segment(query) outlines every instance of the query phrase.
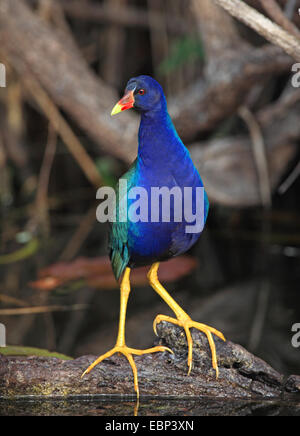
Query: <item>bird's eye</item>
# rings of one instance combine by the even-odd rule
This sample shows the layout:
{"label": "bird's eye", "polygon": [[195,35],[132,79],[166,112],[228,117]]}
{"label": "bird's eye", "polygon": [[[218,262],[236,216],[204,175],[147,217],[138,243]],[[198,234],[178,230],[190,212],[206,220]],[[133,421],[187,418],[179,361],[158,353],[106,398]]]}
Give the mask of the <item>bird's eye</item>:
{"label": "bird's eye", "polygon": [[139,95],[144,95],[145,94],[145,90],[144,89],[140,89],[138,92]]}

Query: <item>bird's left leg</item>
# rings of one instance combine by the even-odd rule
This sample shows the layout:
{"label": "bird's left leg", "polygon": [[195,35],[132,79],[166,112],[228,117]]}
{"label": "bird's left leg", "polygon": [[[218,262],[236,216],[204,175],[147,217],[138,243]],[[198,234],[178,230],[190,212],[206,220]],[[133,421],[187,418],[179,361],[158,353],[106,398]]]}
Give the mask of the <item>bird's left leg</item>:
{"label": "bird's left leg", "polygon": [[154,331],[157,335],[156,326],[160,321],[166,321],[175,324],[184,328],[186,334],[188,345],[188,374],[190,373],[192,366],[192,362],[193,342],[190,330],[193,327],[205,333],[207,337],[212,355],[212,365],[216,372],[217,379],[219,374],[217,359],[216,349],[212,334],[214,334],[225,341],[223,334],[217,330],[209,326],[193,321],[189,316],[177,303],[169,294],[159,281],[157,273],[159,266],[158,262],[152,265],[148,273],[148,280],[153,289],[158,293],[174,312],[177,319],[164,315],[158,315],[155,319],[153,325]]}
{"label": "bird's left leg", "polygon": [[106,353],[102,355],[97,359],[86,369],[82,375],[82,377],[86,374],[90,372],[94,367],[105,359],[111,356],[116,353],[120,353],[124,355],[127,359],[132,369],[134,377],[134,388],[137,394],[138,399],[139,397],[139,393],[138,380],[137,369],[132,355],[140,355],[162,351],[168,351],[172,353],[172,350],[164,346],[156,346],[148,349],[142,350],[134,349],[126,346],[125,339],[125,328],[126,312],[128,299],[130,292],[130,268],[126,268],[125,272],[123,276],[120,288],[120,310],[119,327],[117,339],[115,346],[110,350]]}

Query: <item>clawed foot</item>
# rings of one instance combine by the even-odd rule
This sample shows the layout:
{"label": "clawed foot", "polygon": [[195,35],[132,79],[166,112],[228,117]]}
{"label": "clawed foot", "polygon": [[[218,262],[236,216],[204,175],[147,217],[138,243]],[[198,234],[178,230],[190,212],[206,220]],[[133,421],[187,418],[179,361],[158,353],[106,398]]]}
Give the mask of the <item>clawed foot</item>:
{"label": "clawed foot", "polygon": [[116,353],[121,353],[126,357],[129,362],[133,372],[134,380],[134,388],[138,398],[139,398],[139,393],[138,380],[137,369],[132,355],[140,355],[158,352],[161,351],[167,351],[173,354],[173,351],[167,347],[163,346],[156,346],[148,349],[142,350],[135,349],[128,347],[125,345],[117,345],[106,353],[102,355],[91,364],[84,372],[81,377],[81,378],[86,374],[90,372],[94,367],[105,359],[111,356]]}
{"label": "clawed foot", "polygon": [[163,315],[157,315],[154,321],[153,326],[155,334],[157,335],[156,325],[162,321],[166,321],[174,324],[184,328],[186,334],[188,345],[188,375],[190,374],[192,367],[193,340],[190,332],[190,328],[195,328],[201,331],[206,334],[208,340],[212,355],[212,365],[216,373],[216,379],[219,375],[219,371],[217,361],[217,357],[215,344],[212,335],[212,333],[220,338],[225,342],[225,338],[223,334],[217,330],[204,324],[199,323],[194,321],[188,316],[184,316],[180,319],[176,319],[169,316]]}

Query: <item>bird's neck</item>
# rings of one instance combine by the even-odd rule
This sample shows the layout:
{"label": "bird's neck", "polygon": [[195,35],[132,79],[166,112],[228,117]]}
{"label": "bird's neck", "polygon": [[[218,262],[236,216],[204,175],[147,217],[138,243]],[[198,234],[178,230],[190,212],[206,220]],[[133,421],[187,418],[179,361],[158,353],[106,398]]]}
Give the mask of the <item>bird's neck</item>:
{"label": "bird's neck", "polygon": [[142,113],[139,131],[139,137],[138,160],[141,164],[147,167],[160,166],[168,164],[175,158],[180,156],[181,153],[184,153],[185,148],[180,139],[166,109],[162,110],[150,111]]}

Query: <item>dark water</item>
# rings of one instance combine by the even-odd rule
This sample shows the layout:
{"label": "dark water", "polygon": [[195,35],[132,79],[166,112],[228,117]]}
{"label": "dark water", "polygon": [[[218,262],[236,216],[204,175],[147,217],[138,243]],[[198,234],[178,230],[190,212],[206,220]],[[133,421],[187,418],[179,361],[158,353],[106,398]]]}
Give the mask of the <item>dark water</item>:
{"label": "dark water", "polygon": [[205,398],[174,400],[176,399],[153,399],[143,400],[137,405],[135,401],[128,401],[123,398],[105,399],[92,397],[89,399],[78,398],[73,400],[48,400],[42,399],[33,401],[20,399],[12,402],[8,401],[0,401],[0,416],[105,416],[109,417],[120,416],[159,416],[261,416],[300,416],[300,403],[298,399],[293,400],[245,401],[218,400],[218,401]]}

